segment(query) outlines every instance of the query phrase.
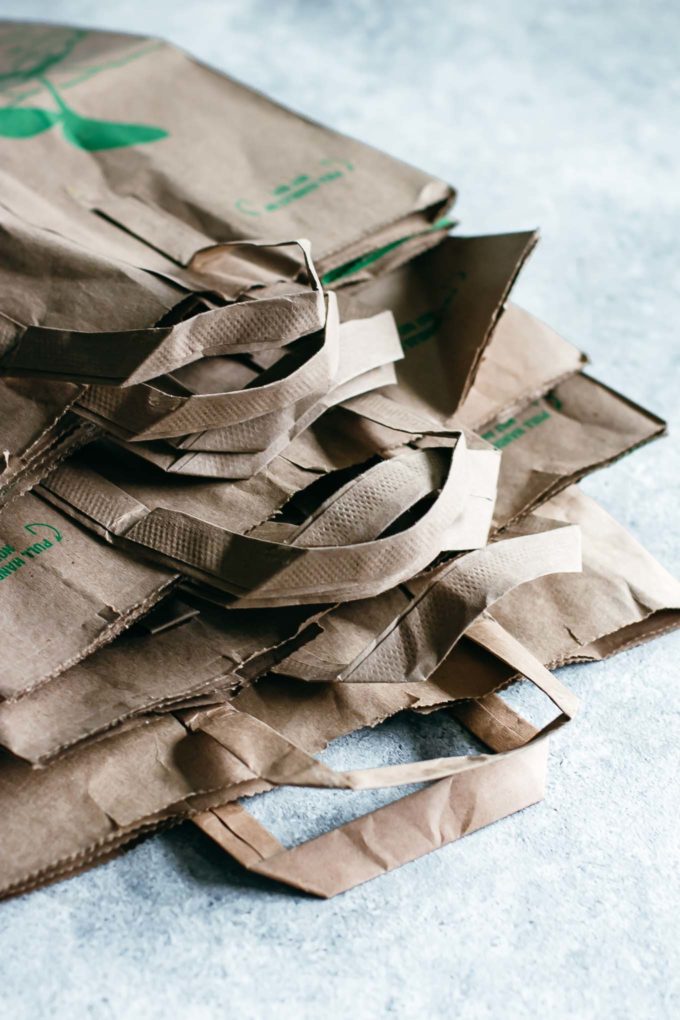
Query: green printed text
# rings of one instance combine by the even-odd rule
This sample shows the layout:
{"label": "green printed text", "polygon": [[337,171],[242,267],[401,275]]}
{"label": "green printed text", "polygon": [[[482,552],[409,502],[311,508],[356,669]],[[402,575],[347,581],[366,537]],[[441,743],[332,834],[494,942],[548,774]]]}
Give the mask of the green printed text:
{"label": "green printed text", "polygon": [[529,431],[539,426],[552,417],[551,412],[544,408],[540,408],[540,401],[535,401],[529,406],[540,409],[521,420],[513,417],[497,424],[493,428],[482,434],[482,438],[492,443],[497,449],[501,449],[523,436]]}
{"label": "green printed text", "polygon": [[24,524],[24,529],[33,540],[21,549],[23,542],[17,545],[3,541],[0,547],[0,583],[13,575],[30,561],[35,559],[58,543],[62,541],[62,534],[53,525],[39,523]]}
{"label": "green printed text", "polygon": [[348,160],[333,158],[324,158],[319,161],[320,172],[316,168],[313,173],[300,173],[289,181],[283,182],[274,187],[272,191],[261,199],[239,199],[234,203],[238,211],[252,217],[257,217],[283,209],[293,202],[301,199],[321,187],[344,177],[355,169]]}

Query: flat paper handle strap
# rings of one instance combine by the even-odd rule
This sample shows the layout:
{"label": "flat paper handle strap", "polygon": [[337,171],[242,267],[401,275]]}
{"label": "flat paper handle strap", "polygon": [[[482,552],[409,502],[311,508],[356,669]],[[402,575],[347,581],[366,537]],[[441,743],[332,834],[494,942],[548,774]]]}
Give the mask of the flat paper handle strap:
{"label": "flat paper handle strap", "polygon": [[[230,438],[227,442],[233,441],[236,450],[203,450],[200,444],[221,443],[220,433],[203,432],[198,436],[186,437],[187,447],[170,443],[165,447],[120,441],[118,445],[169,473],[199,477],[235,480],[250,478],[265,468],[280,454],[284,453],[287,446],[325,411],[336,403],[334,387],[321,399],[312,403],[299,419],[295,420],[296,409],[288,408],[265,417],[269,420],[262,424],[264,436],[260,432],[260,419],[252,420],[230,428]],[[359,390],[395,384],[396,378],[392,365],[386,365],[366,373],[347,384]],[[269,443],[264,449],[257,449],[260,439],[266,440],[269,431]],[[191,447],[193,440],[198,440],[196,450]],[[255,437],[250,443],[247,435]]]}
{"label": "flat paper handle strap", "polygon": [[[543,798],[548,746],[546,735],[567,721],[576,709],[574,696],[553,676],[548,685],[544,666],[509,636],[503,650],[509,655],[514,647],[529,676],[542,690],[547,685],[562,711],[558,718],[538,732],[494,696],[481,700],[492,704],[491,714],[485,707],[461,720],[502,753],[471,758],[456,758],[351,773],[331,773],[336,779],[326,785],[365,789],[387,784],[414,782],[434,777],[448,766],[449,772],[430,786],[287,851],[240,805],[228,804],[193,818],[197,825],[248,869],[318,896],[330,897],[393,869],[536,802]],[[315,775],[316,759],[307,769],[306,783],[303,761],[295,747],[284,767],[296,785],[323,785],[323,774]],[[226,720],[221,719],[215,731],[208,722],[208,730],[214,737]],[[304,771],[294,775],[299,765]]]}
{"label": "flat paper handle strap", "polygon": [[269,542],[229,533],[204,522],[165,510],[155,510],[126,533],[126,539],[146,546],[177,560],[180,569],[197,570],[201,577],[240,596],[239,606],[250,607],[305,602],[339,601],[367,597],[395,586],[426,567],[441,552],[441,536],[444,528],[461,514],[468,498],[466,447],[462,436],[451,456],[449,467],[440,492],[433,504],[412,526],[394,535],[352,545],[303,547]]}
{"label": "flat paper handle strap", "polygon": [[33,375],[118,386],[127,386],[161,376],[203,357],[249,352],[283,346],[302,336],[315,332],[324,326],[325,306],[319,280],[310,258],[308,242],[300,240],[280,243],[299,246],[303,252],[311,289],[278,297],[242,301],[196,315],[171,326],[112,332],[84,332],[20,325],[4,317],[0,322],[0,372],[15,375]]}
{"label": "flat paper handle strap", "polygon": [[550,530],[503,539],[454,560],[405,584],[415,595],[401,612],[378,634],[373,637],[353,660],[343,668],[329,663],[330,656],[325,650],[325,632],[278,664],[276,672],[311,682],[378,683],[412,683],[428,679],[475,620],[513,588],[551,573],[574,572],[581,569],[581,549],[580,532],[577,526],[563,525]]}
{"label": "flat paper handle strap", "polygon": [[329,898],[397,868],[543,799],[547,764],[547,742],[519,749],[512,757],[489,760],[477,771],[454,775],[296,847],[287,850],[239,804],[231,803],[194,817],[193,821],[220,846],[250,871],[318,897]]}
{"label": "flat paper handle strap", "polygon": [[304,547],[344,545],[367,541],[382,533],[409,508],[427,495],[436,491],[443,481],[443,462],[436,451],[427,451],[425,457],[410,454],[381,461],[342,487],[328,499],[293,532],[287,541],[291,544]]}
{"label": "flat paper handle strap", "polygon": [[119,488],[89,469],[69,464],[61,468],[45,481],[43,489],[47,498],[56,497],[60,505],[96,529],[134,545],[137,550],[159,558],[179,570],[240,597],[239,606],[250,607],[282,604],[332,602],[368,597],[400,584],[427,566],[441,552],[442,533],[451,536],[451,522],[461,515],[469,497],[465,439],[461,435],[455,449],[442,452],[450,461],[440,493],[429,508],[412,526],[392,535],[352,545],[303,547],[262,540],[236,533],[178,511],[159,508],[150,511]]}
{"label": "flat paper handle strap", "polygon": [[336,296],[329,293],[323,345],[317,351],[286,376],[268,383],[222,393],[179,395],[166,392],[157,385],[141,384],[130,390],[113,387],[90,387],[79,402],[85,410],[122,430],[122,438],[131,442],[187,437],[173,444],[183,448],[231,451],[264,449],[282,429],[286,428],[312,404],[324,398],[330,389],[368,370],[393,362],[402,356],[397,330],[390,312],[368,319],[357,337],[353,322],[339,325]]}
{"label": "flat paper handle strap", "polygon": [[103,420],[104,426],[110,420],[122,430],[123,438],[139,441],[182,435],[224,425],[231,425],[257,419],[260,415],[278,411],[310,395],[317,398],[329,389],[337,371],[339,356],[338,316],[335,295],[329,295],[324,337],[317,349],[285,376],[259,386],[251,386],[223,393],[183,396],[166,392],[158,385],[138,384],[130,388],[96,386],[86,391],[80,402],[84,409]]}

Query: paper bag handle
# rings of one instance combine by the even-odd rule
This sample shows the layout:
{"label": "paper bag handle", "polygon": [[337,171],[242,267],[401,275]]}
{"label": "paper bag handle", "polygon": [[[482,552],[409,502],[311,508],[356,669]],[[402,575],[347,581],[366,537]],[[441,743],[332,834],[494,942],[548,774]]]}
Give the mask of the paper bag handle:
{"label": "paper bag handle", "polygon": [[[332,388],[371,369],[392,363],[403,355],[391,312],[360,322],[362,345],[353,343],[352,323],[339,324],[336,296],[329,293],[323,343],[319,349],[287,375],[267,383],[221,393],[179,395],[164,391],[161,384],[141,383],[132,390],[100,386],[89,387],[78,403],[85,415],[99,421],[128,443],[182,437],[174,446],[193,449],[252,450],[264,449],[283,429],[288,428],[314,403],[323,400]],[[209,442],[200,442],[207,431]]]}
{"label": "paper bag handle", "polygon": [[181,512],[160,507],[150,511],[122,489],[83,466],[71,463],[55,471],[40,488],[46,497],[108,537],[168,563],[179,570],[240,597],[239,607],[268,606],[296,602],[305,603],[333,602],[366,597],[395,586],[426,567],[441,551],[442,534],[451,535],[451,524],[461,515],[469,497],[465,439],[461,436],[453,451],[443,451],[449,463],[442,487],[431,507],[413,524],[399,533],[352,545],[303,547],[249,537]]}
{"label": "paper bag handle", "polygon": [[201,313],[170,326],[111,332],[86,332],[20,324],[4,316],[0,320],[0,372],[16,376],[27,375],[125,387],[164,375],[203,357],[241,353],[280,347],[322,328],[325,320],[325,305],[319,279],[311,259],[308,241],[298,240],[278,243],[248,242],[228,242],[234,246],[298,246],[302,251],[310,283],[309,289],[271,298],[239,301],[214,310]]}
{"label": "paper bag handle", "polygon": [[[505,632],[504,652],[512,657],[514,651],[525,675],[560,707],[560,716],[538,732],[494,695],[480,700],[475,711],[460,715],[461,721],[500,754],[478,756],[476,765],[468,759],[448,759],[451,772],[430,786],[291,849],[286,849],[239,804],[228,804],[193,817],[194,823],[251,871],[321,897],[331,897],[412,860],[536,802],[543,798],[548,746],[546,736],[570,719],[576,710],[576,698],[523,647]],[[393,786],[395,777],[402,783],[422,781],[445,767],[446,758],[437,761],[334,775],[351,779],[349,788],[371,788],[380,785],[380,774]],[[299,782],[295,785],[324,785],[320,782]]]}

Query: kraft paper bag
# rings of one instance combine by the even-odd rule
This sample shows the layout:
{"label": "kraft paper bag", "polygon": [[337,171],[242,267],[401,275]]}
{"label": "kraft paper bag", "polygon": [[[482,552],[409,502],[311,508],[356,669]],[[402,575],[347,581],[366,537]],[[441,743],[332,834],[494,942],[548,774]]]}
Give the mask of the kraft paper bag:
{"label": "kraft paper bag", "polygon": [[152,607],[173,583],[175,575],[161,567],[135,560],[106,544],[33,493],[28,493],[6,507],[0,521],[0,612],[7,635],[11,636],[0,679],[0,698],[13,700],[46,683],[114,637]]}
{"label": "kraft paper bag", "polygon": [[[123,731],[62,758],[40,771],[9,757],[0,760],[0,797],[6,822],[0,847],[0,893],[11,895],[66,875],[109,855],[115,848],[169,821],[198,812],[205,828],[205,810],[236,798],[282,784],[358,789],[431,780],[453,784],[443,799],[440,795],[426,808],[420,838],[392,858],[392,867],[443,844],[423,837],[443,810],[453,826],[445,842],[541,799],[544,773],[547,733],[574,715],[575,699],[523,651],[531,679],[558,705],[562,714],[542,732],[532,730],[496,746],[500,754],[447,758],[401,766],[344,773],[334,772],[311,757],[313,753],[256,718],[231,706],[156,718],[146,726]],[[365,866],[358,865],[331,889],[317,889],[320,895],[330,895],[380,872],[366,873]],[[391,815],[390,832],[398,831],[413,802],[407,797]],[[469,818],[463,829],[456,830],[455,819]],[[308,871],[310,880],[323,868]],[[366,843],[368,857],[376,857]]]}
{"label": "kraft paper bag", "polygon": [[312,242],[322,273],[356,273],[362,260],[388,255],[407,258],[412,252],[406,239],[418,235],[416,247],[439,240],[441,231],[429,232],[453,201],[453,191],[448,185],[389,156],[302,117],[196,61],[174,47],[154,39],[36,24],[4,23],[0,36],[0,70],[3,86],[0,120],[0,151],[5,172],[58,207],[66,237],[91,231],[102,253],[128,245],[131,264],[160,272],[187,265],[195,252],[214,243],[242,239],[284,240],[307,236]]}
{"label": "kraft paper bag", "polygon": [[[584,355],[508,299],[512,283],[536,241],[535,231],[484,237],[445,237],[454,191],[442,182],[286,110],[156,40],[32,24],[0,24],[0,227],[6,240],[6,283],[0,303],[0,591],[14,649],[0,681],[0,896],[17,893],[85,868],[146,833],[188,817],[246,868],[313,895],[333,896],[542,799],[550,734],[574,716],[578,702],[546,667],[603,657],[673,627],[680,621],[680,587],[621,527],[570,483],[664,432],[664,422],[582,373]],[[406,709],[426,713],[445,708],[491,752],[343,772],[330,769],[314,757],[331,739]],[[239,799],[284,785],[355,790],[427,782],[424,790],[288,850],[250,816]],[[523,676],[551,700],[559,714],[540,730],[513,712],[498,693]]]}
{"label": "kraft paper bag", "polygon": [[[24,776],[10,760],[0,766],[0,790],[7,791],[9,824],[6,838],[11,849],[37,819],[45,834],[44,845],[19,863],[11,852],[0,867],[8,892],[36,882],[89,853],[94,857],[165,815],[181,816],[191,810],[187,797],[215,795],[215,805],[224,801],[227,787],[243,793],[243,784],[288,783],[359,788],[447,778],[487,765],[487,760],[447,759],[361,773],[334,774],[258,718],[226,706],[217,709],[168,715],[141,728],[123,728],[109,738],[71,752],[39,773],[37,782]],[[61,740],[56,750],[63,752],[68,723],[83,737],[83,723],[124,720],[123,704],[130,713],[163,688],[167,697],[186,689],[187,674],[176,676],[177,667],[167,670],[179,652],[182,628],[192,627],[192,639],[204,645],[203,658],[196,648],[190,658],[197,666],[196,682],[200,683],[203,661],[210,681],[216,673],[237,672],[240,660],[255,648],[287,636],[265,616],[247,623],[230,618],[225,632],[217,615],[207,619],[208,630],[194,616],[186,623],[178,610],[180,625],[172,629],[146,621],[156,643],[141,654],[152,670],[149,684],[136,693],[115,678],[116,652],[128,669],[135,663],[135,639],[121,642],[94,656],[62,678],[67,697],[62,703]],[[513,550],[504,562],[509,584],[549,569],[574,569],[574,529],[567,527],[497,544]],[[50,717],[51,734],[40,730],[40,710],[50,714],[50,699],[32,699],[39,716],[8,713],[0,719],[0,729],[13,734],[14,743],[38,759],[59,731],[58,720]],[[498,798],[492,817],[498,817],[525,802],[524,786],[509,765],[513,778],[506,793]],[[476,613],[480,612],[470,587],[471,575],[453,597]],[[301,619],[294,614],[285,619],[289,634]],[[142,785],[131,791],[133,776],[145,778]],[[324,525],[322,513],[305,530]],[[479,795],[474,782],[469,793],[475,803]],[[526,545],[526,553],[518,555],[517,543]],[[20,779],[21,796],[11,793]],[[63,825],[66,811],[70,819],[67,832]]]}

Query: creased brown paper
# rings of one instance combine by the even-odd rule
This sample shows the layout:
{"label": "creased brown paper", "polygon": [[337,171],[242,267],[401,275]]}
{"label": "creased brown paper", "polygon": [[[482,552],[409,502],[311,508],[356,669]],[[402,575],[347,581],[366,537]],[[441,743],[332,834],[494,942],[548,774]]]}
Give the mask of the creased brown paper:
{"label": "creased brown paper", "polygon": [[14,699],[43,684],[109,641],[154,605],[174,582],[176,576],[161,567],[133,560],[89,533],[34,494],[28,493],[7,507],[0,520],[0,611],[7,643],[0,680],[0,698]]}

